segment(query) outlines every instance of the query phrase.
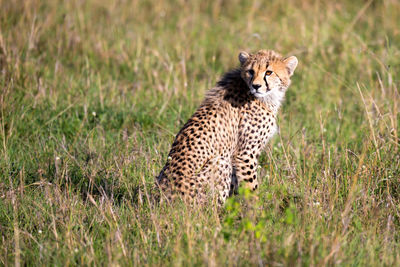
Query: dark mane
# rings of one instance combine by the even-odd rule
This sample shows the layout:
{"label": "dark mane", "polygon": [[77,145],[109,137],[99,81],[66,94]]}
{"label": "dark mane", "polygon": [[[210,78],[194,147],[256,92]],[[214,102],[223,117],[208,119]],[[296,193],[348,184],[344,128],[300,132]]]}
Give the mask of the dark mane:
{"label": "dark mane", "polygon": [[238,68],[229,71],[223,75],[221,79],[217,84],[219,87],[223,87],[233,85],[236,87],[243,88],[247,88],[247,86],[245,82],[243,80],[241,76],[241,70]]}
{"label": "dark mane", "polygon": [[238,68],[229,71],[223,75],[219,82],[217,82],[217,87],[209,91],[207,95],[207,99],[213,101],[217,98],[214,97],[218,95],[224,100],[230,103],[231,106],[237,107],[242,106],[249,101],[254,100],[254,97],[248,94],[249,90],[247,85],[241,76],[241,70]]}

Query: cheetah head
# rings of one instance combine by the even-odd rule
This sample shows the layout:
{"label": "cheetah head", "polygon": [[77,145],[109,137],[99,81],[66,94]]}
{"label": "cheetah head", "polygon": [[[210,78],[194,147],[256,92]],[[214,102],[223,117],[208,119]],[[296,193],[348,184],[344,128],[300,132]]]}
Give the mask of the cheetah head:
{"label": "cheetah head", "polygon": [[270,50],[261,50],[254,54],[249,54],[246,52],[240,52],[239,59],[241,66],[241,76],[248,86],[251,94],[260,99],[264,99],[273,98],[270,100],[276,100],[280,103],[286,91],[290,84],[290,78],[293,74],[298,62],[297,58],[294,56],[284,58],[279,54]]}

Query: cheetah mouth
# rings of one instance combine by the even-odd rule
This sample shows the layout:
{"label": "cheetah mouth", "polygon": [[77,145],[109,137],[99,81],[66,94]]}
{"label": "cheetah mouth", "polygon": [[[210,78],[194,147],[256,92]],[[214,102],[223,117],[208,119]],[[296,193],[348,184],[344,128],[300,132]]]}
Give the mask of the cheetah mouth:
{"label": "cheetah mouth", "polygon": [[269,90],[266,92],[259,92],[253,89],[251,89],[250,92],[251,94],[258,98],[263,98],[267,96],[270,90]]}

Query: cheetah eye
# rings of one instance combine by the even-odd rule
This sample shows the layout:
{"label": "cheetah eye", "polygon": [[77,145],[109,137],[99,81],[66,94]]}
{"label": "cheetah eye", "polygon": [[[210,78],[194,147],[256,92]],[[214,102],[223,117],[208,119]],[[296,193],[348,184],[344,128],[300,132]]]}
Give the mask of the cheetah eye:
{"label": "cheetah eye", "polygon": [[267,76],[269,76],[274,72],[269,70],[265,72],[266,77]]}
{"label": "cheetah eye", "polygon": [[249,74],[251,76],[255,75],[254,74],[254,70],[250,69],[251,70],[247,70],[247,74]]}

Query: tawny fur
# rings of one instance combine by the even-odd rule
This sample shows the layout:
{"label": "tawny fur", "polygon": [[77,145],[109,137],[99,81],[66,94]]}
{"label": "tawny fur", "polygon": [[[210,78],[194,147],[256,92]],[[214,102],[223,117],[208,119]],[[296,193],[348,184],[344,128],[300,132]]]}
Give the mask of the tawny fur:
{"label": "tawny fur", "polygon": [[297,58],[291,57],[285,59],[279,54],[273,51],[262,50],[252,55],[242,51],[239,55],[240,67],[226,73],[213,89],[209,91],[201,105],[179,132],[176,137],[168,156],[168,160],[158,177],[156,182],[165,198],[171,200],[179,197],[187,201],[194,201],[200,203],[208,202],[215,198],[220,205],[240,186],[244,186],[254,190],[258,188],[257,169],[257,160],[262,150],[277,130],[275,117],[282,102],[286,91],[290,84],[290,77],[297,65]]}

